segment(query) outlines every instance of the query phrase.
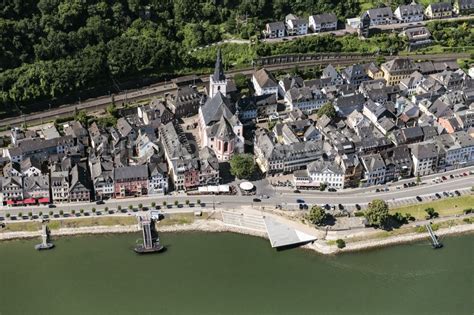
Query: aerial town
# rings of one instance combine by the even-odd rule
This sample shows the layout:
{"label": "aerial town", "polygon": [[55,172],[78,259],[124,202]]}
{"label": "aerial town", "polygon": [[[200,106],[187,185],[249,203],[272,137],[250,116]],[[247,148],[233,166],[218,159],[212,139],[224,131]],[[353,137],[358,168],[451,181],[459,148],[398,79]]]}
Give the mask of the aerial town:
{"label": "aerial town", "polygon": [[474,206],[474,0],[324,0],[312,1],[268,0],[54,0],[5,0],[0,7],[0,242],[0,314],[296,314],[472,314]]}
{"label": "aerial town", "polygon": [[248,97],[240,97],[233,80],[226,77],[223,68],[223,57],[219,51],[216,58],[215,69],[204,92],[187,85],[177,88],[175,93],[141,106],[122,110],[115,127],[101,128],[95,123],[86,127],[78,121],[69,121],[37,131],[11,128],[11,146],[3,148],[1,190],[1,201],[8,206],[92,201],[169,193],[173,191],[192,191],[202,187],[222,184],[219,164],[230,161],[234,155],[251,152],[260,172],[270,178],[279,174],[291,174],[289,184],[295,189],[341,189],[379,185],[406,178],[440,173],[474,164],[474,109],[474,80],[453,61],[429,61],[417,62],[407,58],[394,58],[378,66],[372,62],[339,68],[329,65],[324,68],[320,77],[308,81],[296,76],[287,75],[279,79],[264,68],[255,71],[250,80],[254,93]]}

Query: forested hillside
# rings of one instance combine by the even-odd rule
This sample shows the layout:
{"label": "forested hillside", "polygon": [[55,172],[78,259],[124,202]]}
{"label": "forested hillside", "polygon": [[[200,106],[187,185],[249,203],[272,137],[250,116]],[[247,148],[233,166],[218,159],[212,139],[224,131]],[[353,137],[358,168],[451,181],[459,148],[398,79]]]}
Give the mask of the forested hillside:
{"label": "forested hillside", "polygon": [[[193,69],[201,67],[200,61],[186,53],[191,49],[229,36],[247,38],[259,33],[265,22],[283,19],[289,12],[304,15],[333,11],[342,21],[345,17],[358,15],[361,9],[358,0],[102,0],[3,0],[0,6],[0,114],[14,110],[27,109],[34,102],[56,98],[95,86],[106,86],[117,80],[133,80],[139,77],[172,73],[181,68]],[[399,0],[390,2],[392,6],[409,1]]]}

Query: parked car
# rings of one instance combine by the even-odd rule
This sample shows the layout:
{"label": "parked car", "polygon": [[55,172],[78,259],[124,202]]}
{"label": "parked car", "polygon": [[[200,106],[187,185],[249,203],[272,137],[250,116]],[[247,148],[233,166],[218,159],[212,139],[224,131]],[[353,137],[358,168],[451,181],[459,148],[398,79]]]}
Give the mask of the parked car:
{"label": "parked car", "polygon": [[423,199],[419,196],[416,196],[417,201],[421,202],[422,200]]}
{"label": "parked car", "polygon": [[440,199],[441,197],[442,196],[438,193],[435,193],[436,198]]}
{"label": "parked car", "polygon": [[344,208],[344,206],[342,204],[338,204],[338,206],[339,210],[343,210]]}
{"label": "parked car", "polygon": [[300,190],[297,189],[292,192],[294,193],[300,193]]}
{"label": "parked car", "polygon": [[446,192],[443,192],[443,194],[446,198],[447,197],[450,195]]}
{"label": "parked car", "polygon": [[447,178],[446,176],[442,176],[442,180],[444,181],[448,179]]}
{"label": "parked car", "polygon": [[56,208],[56,205],[52,204],[50,204],[49,203],[48,208]]}
{"label": "parked car", "polygon": [[454,178],[454,175],[451,174],[449,177],[452,179]]}
{"label": "parked car", "polygon": [[96,205],[100,205],[104,204],[104,201],[102,200],[98,200],[97,202],[96,200]]}
{"label": "parked car", "polygon": [[335,192],[338,191],[334,188],[330,188],[329,187],[328,192]]}
{"label": "parked car", "polygon": [[299,203],[303,204],[306,202],[302,199],[296,199],[296,202]]}
{"label": "parked car", "polygon": [[253,202],[261,202],[261,199],[257,198],[253,198]]}
{"label": "parked car", "polygon": [[378,193],[379,191],[380,193],[380,189],[378,188],[374,191]]}
{"label": "parked car", "polygon": [[458,190],[455,190],[454,193],[458,196],[462,195],[461,194]]}
{"label": "parked car", "polygon": [[358,210],[361,210],[361,206],[359,204],[355,204],[355,208]]}

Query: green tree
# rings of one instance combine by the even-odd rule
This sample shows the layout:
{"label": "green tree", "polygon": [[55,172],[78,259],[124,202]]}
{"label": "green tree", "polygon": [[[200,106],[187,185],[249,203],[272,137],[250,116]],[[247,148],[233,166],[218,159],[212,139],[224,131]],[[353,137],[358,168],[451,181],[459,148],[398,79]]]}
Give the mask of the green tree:
{"label": "green tree", "polygon": [[29,213],[28,211],[28,217],[30,217],[30,219],[33,215],[34,214],[30,211]]}
{"label": "green tree", "polygon": [[166,207],[167,206],[167,202],[165,201],[162,202],[163,207]]}
{"label": "green tree", "polygon": [[383,227],[386,223],[389,217],[389,208],[386,202],[382,200],[378,199],[374,199],[369,205],[366,211],[365,212],[365,216],[368,222],[368,224],[372,226]]}
{"label": "green tree", "polygon": [[96,213],[96,209],[95,208],[91,208],[93,209],[91,210],[94,215]]}
{"label": "green tree", "polygon": [[53,216],[54,212],[53,211],[49,211],[49,216]]}
{"label": "green tree", "polygon": [[325,115],[331,119],[334,119],[337,115],[337,113],[334,107],[331,103],[327,103],[321,107],[317,112],[317,116],[320,118]]}
{"label": "green tree", "polygon": [[175,200],[174,203],[175,206],[178,206],[179,205],[179,201],[177,200]]}
{"label": "green tree", "polygon": [[231,174],[235,176],[240,179],[249,179],[254,174],[255,170],[255,164],[253,156],[249,154],[236,154],[232,156],[230,162]]}
{"label": "green tree", "polygon": [[121,205],[118,205],[117,208],[118,211],[121,211],[122,209]]}
{"label": "green tree", "polygon": [[201,200],[200,199],[196,199],[198,200],[196,201],[198,205],[201,205]]}
{"label": "green tree", "polygon": [[416,178],[416,184],[419,185],[421,184],[421,179],[420,175],[417,175]]}
{"label": "green tree", "polygon": [[186,198],[185,203],[187,206],[190,204],[190,201],[187,199]]}
{"label": "green tree", "polygon": [[151,205],[152,208],[155,208],[156,206],[156,202],[152,202]]}
{"label": "green tree", "polygon": [[142,210],[143,209],[143,205],[144,204],[140,203],[138,205],[139,210]]}
{"label": "green tree", "polygon": [[234,80],[236,87],[240,90],[244,89],[248,87],[248,79],[244,74],[240,73],[234,75]]}
{"label": "green tree", "polygon": [[6,215],[6,218],[10,218],[11,214],[10,213],[6,213],[5,217]]}
{"label": "green tree", "polygon": [[84,214],[84,209],[80,209],[80,213],[83,214]]}
{"label": "green tree", "polygon": [[338,248],[341,249],[345,247],[346,245],[345,241],[341,239],[337,239],[336,242]]}
{"label": "green tree", "polygon": [[133,209],[133,205],[130,204],[128,207],[129,210],[132,210]]}
{"label": "green tree", "polygon": [[429,219],[436,218],[439,216],[439,213],[435,211],[435,209],[431,207],[427,208],[426,207],[425,211],[427,214]]}
{"label": "green tree", "polygon": [[310,210],[308,215],[307,217],[310,222],[316,225],[323,225],[327,217],[325,210],[318,206],[313,206]]}
{"label": "green tree", "polygon": [[327,187],[327,183],[321,183],[319,189],[321,190],[319,191],[324,191]]}
{"label": "green tree", "polygon": [[71,210],[71,214],[73,215],[77,212],[75,210]]}

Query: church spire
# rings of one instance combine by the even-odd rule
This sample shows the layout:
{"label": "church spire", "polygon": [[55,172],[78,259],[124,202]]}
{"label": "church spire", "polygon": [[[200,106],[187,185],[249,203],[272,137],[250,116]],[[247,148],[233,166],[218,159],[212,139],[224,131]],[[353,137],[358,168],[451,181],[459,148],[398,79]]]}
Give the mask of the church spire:
{"label": "church spire", "polygon": [[214,74],[213,75],[213,79],[215,82],[220,81],[225,81],[226,78],[225,77],[222,63],[222,59],[221,52],[220,48],[218,48],[216,61],[215,66]]}

